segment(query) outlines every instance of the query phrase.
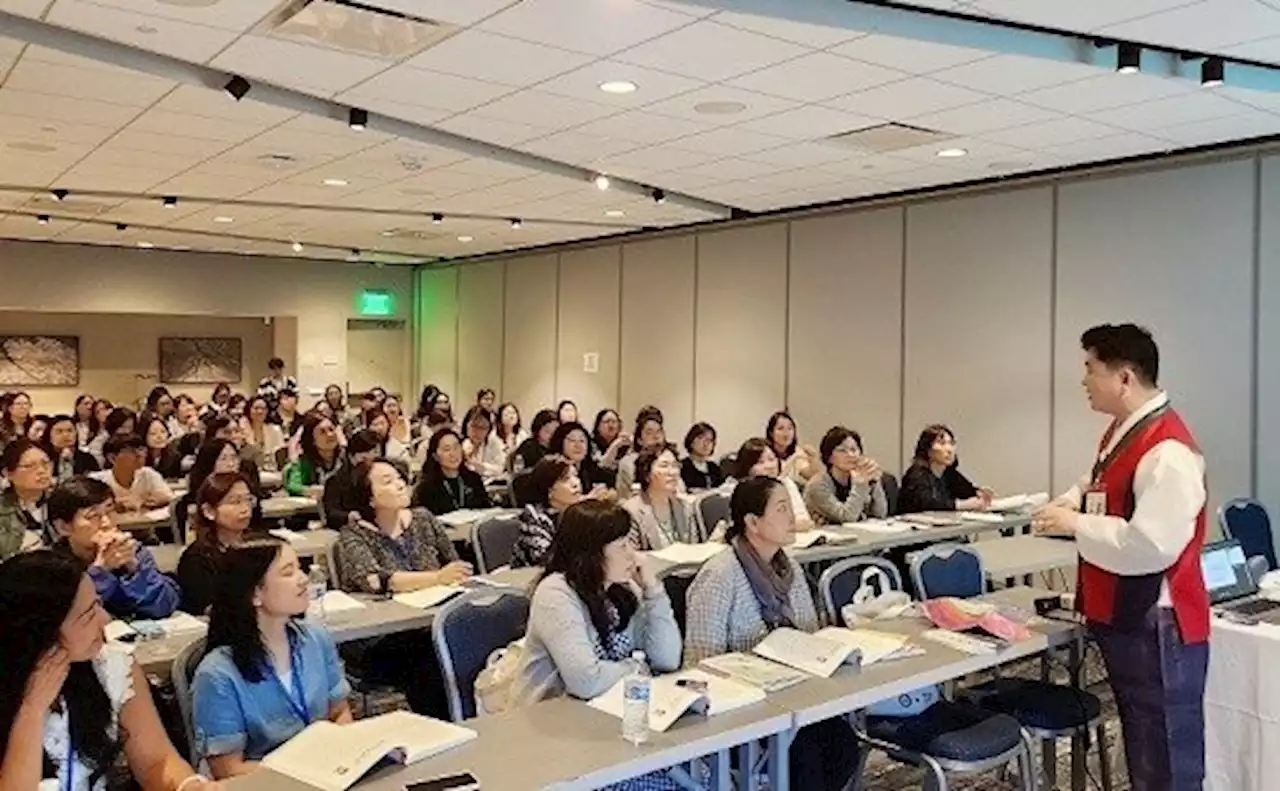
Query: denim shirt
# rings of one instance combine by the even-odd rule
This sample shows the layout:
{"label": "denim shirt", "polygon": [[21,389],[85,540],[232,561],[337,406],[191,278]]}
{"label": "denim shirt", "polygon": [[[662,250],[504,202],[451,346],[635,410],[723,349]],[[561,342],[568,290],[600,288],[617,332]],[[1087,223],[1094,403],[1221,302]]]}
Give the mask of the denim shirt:
{"label": "denim shirt", "polygon": [[[259,760],[314,722],[326,719],[331,705],[345,700],[350,692],[332,637],[322,628],[295,622],[288,626],[292,660],[291,682],[282,685],[268,661],[261,681],[251,682],[242,675],[233,660],[230,646],[215,647],[200,663],[193,682],[193,724],[197,751],[202,758],[239,753],[246,760]],[[306,722],[300,717],[297,691],[299,687],[305,699]]]}

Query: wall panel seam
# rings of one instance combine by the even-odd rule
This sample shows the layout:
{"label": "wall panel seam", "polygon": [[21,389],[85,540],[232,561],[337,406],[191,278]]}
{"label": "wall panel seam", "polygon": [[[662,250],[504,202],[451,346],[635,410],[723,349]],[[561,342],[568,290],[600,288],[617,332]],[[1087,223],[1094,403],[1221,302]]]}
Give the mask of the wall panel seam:
{"label": "wall panel seam", "polygon": [[698,420],[697,406],[698,400],[698,319],[700,311],[700,246],[701,234],[695,234],[694,239],[693,291],[692,334],[692,357],[691,400],[691,416],[693,423]]}
{"label": "wall panel seam", "polygon": [[557,403],[561,400],[560,387],[560,361],[559,357],[561,345],[560,331],[561,327],[560,315],[561,305],[561,292],[562,253],[556,253],[556,260],[554,308],[554,325],[553,329],[551,362],[553,378],[553,394],[552,403]]}
{"label": "wall panel seam", "polygon": [[784,343],[783,366],[783,409],[791,411],[790,392],[791,331],[791,288],[792,266],[792,222],[788,220],[785,224],[785,256],[784,265],[785,269],[784,296]]}
{"label": "wall panel seam", "polygon": [[1260,413],[1261,359],[1261,321],[1262,227],[1262,156],[1255,156],[1253,162],[1253,201],[1251,310],[1252,314],[1251,341],[1252,364],[1250,374],[1250,496],[1258,498],[1260,485],[1260,469],[1259,458],[1260,446],[1258,434]]}
{"label": "wall panel seam", "polygon": [[1055,491],[1055,458],[1056,450],[1055,433],[1056,411],[1056,345],[1058,322],[1058,297],[1057,292],[1058,278],[1059,232],[1059,186],[1055,184],[1051,188],[1050,245],[1050,273],[1049,296],[1050,305],[1049,338],[1049,408],[1048,445],[1049,463],[1048,470],[1049,486],[1047,490],[1051,492]]}
{"label": "wall panel seam", "polygon": [[907,284],[909,207],[900,207],[901,217],[900,287],[899,367],[898,393],[899,397],[899,417],[898,448],[900,469],[905,469],[907,464],[905,445],[907,415],[905,410],[906,398],[907,356]]}
{"label": "wall panel seam", "polygon": [[620,244],[618,248],[617,313],[616,364],[614,409],[621,410],[623,397],[622,382],[623,364],[622,366],[623,325],[623,292],[625,272],[625,253],[626,245]]}

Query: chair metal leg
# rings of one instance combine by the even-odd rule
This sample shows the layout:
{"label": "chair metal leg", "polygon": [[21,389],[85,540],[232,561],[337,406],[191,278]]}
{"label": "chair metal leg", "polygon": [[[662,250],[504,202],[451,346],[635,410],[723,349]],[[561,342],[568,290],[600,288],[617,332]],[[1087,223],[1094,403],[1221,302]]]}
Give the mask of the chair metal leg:
{"label": "chair metal leg", "polygon": [[1100,722],[1096,730],[1096,740],[1099,752],[1099,766],[1103,791],[1113,791],[1113,783],[1111,771],[1110,748],[1105,724]]}
{"label": "chair metal leg", "polygon": [[1049,738],[1039,738],[1041,757],[1040,775],[1042,780],[1041,788],[1051,791],[1056,788],[1057,774],[1057,749],[1056,740]]}

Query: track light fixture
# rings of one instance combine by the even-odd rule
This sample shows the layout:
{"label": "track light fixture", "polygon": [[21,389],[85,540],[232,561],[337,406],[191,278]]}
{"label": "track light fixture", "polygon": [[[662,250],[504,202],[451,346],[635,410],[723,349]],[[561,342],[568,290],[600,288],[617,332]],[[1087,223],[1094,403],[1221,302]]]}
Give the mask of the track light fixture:
{"label": "track light fixture", "polygon": [[604,174],[597,174],[594,179],[595,186],[602,191],[608,190],[610,186],[610,179]]}
{"label": "track light fixture", "polygon": [[291,246],[293,252],[297,253],[301,253],[303,250],[303,246],[299,241],[294,241]]}
{"label": "track light fixture", "polygon": [[121,231],[122,232],[128,230],[128,225],[124,223],[117,223],[115,227],[117,231]]}
{"label": "track light fixture", "polygon": [[653,201],[658,204],[663,204],[666,200],[665,192],[659,188],[655,188],[651,194]]}
{"label": "track light fixture", "polygon": [[163,204],[164,208],[168,209],[172,209],[176,208],[178,200],[176,196],[167,196],[163,198]]}
{"label": "track light fixture", "polygon": [[239,101],[249,92],[252,86],[246,79],[238,75],[234,75],[223,88],[234,100]]}
{"label": "track light fixture", "polygon": [[350,248],[348,259],[352,261],[358,261],[361,255],[361,252],[359,248]]}
{"label": "track light fixture", "polygon": [[1116,72],[1123,74],[1133,74],[1141,71],[1141,63],[1142,49],[1138,45],[1129,43],[1118,43],[1117,65]]}
{"label": "track light fixture", "polygon": [[522,221],[518,218],[512,218],[510,221],[510,225],[512,229],[519,230],[522,226]]}
{"label": "track light fixture", "polygon": [[349,127],[354,130],[361,131],[367,127],[368,121],[368,111],[358,108],[351,108],[349,111]]}
{"label": "track light fixture", "polygon": [[444,218],[443,214],[437,213],[433,213],[431,220],[433,224],[440,224],[443,222]]}
{"label": "track light fixture", "polygon": [[1220,57],[1212,56],[1205,59],[1201,66],[1201,86],[1207,88],[1212,88],[1224,85],[1225,61]]}
{"label": "track light fixture", "polygon": [[50,221],[50,215],[38,215],[37,220],[38,224],[43,225],[48,225]]}
{"label": "track light fixture", "polygon": [[50,192],[52,196],[56,201],[60,202],[64,201],[69,195],[68,191],[64,189],[55,189]]}

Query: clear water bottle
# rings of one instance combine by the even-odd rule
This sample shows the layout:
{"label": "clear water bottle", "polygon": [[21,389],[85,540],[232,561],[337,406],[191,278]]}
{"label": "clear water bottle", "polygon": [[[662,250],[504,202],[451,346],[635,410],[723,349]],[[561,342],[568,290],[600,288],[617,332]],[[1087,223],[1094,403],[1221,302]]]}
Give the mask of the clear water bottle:
{"label": "clear water bottle", "polygon": [[644,651],[634,651],[631,656],[636,669],[624,680],[623,733],[623,738],[636,746],[648,741],[650,735],[649,718],[651,691],[651,678]]}
{"label": "clear water bottle", "polygon": [[327,589],[327,573],[322,563],[313,562],[308,574],[311,598],[306,618],[311,622],[324,623],[325,619],[324,604],[324,596]]}

